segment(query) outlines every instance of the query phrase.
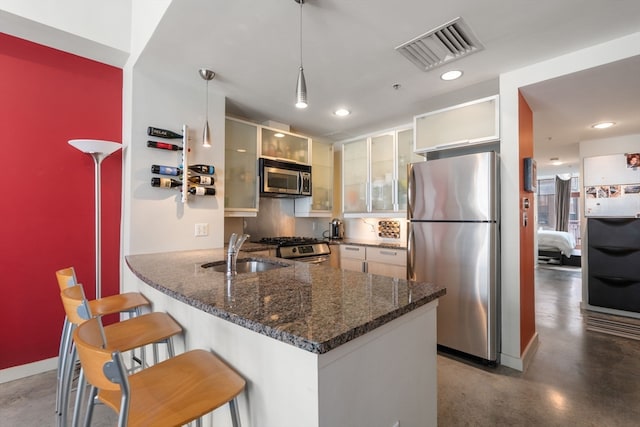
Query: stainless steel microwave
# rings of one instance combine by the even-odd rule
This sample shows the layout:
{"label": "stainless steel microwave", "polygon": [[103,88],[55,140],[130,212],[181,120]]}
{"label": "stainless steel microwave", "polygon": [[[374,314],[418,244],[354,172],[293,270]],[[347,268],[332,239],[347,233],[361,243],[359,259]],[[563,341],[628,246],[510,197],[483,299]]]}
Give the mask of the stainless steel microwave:
{"label": "stainless steel microwave", "polygon": [[312,195],[311,188],[311,166],[291,162],[287,162],[264,158],[259,158],[259,165],[260,187],[260,195],[270,197],[304,197]]}

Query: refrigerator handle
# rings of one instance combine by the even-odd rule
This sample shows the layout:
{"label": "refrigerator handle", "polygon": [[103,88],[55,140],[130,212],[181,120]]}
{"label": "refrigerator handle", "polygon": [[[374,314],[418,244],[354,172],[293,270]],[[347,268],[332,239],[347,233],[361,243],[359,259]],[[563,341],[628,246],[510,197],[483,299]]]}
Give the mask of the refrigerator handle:
{"label": "refrigerator handle", "polygon": [[415,176],[413,168],[413,164],[407,164],[407,175],[408,179],[407,186],[407,214],[409,220],[413,218],[415,187]]}
{"label": "refrigerator handle", "polygon": [[415,256],[414,244],[415,246],[413,228],[411,223],[408,224],[407,249],[407,280],[416,280],[416,276],[414,267],[415,263]]}

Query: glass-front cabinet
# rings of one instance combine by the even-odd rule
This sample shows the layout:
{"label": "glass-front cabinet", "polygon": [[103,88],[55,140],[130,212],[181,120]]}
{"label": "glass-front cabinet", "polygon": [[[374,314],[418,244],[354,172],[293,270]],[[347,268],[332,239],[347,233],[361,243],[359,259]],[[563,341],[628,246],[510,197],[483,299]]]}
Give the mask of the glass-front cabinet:
{"label": "glass-front cabinet", "polygon": [[407,190],[408,184],[407,168],[408,164],[425,161],[425,157],[414,153],[414,144],[413,139],[414,133],[412,128],[397,131],[397,165],[398,171],[395,190],[397,195],[398,210],[403,211],[407,211]]}
{"label": "glass-front cabinet", "polygon": [[312,149],[311,153],[312,163],[312,197],[295,198],[295,216],[302,217],[327,217],[331,216],[333,207],[333,172],[334,152],[332,144],[312,141]]}
{"label": "glass-front cabinet", "polygon": [[297,135],[280,130],[266,127],[261,127],[261,156],[280,160],[291,161],[306,164],[310,164],[310,138],[303,136]]}
{"label": "glass-front cabinet", "polygon": [[343,144],[342,168],[343,196],[343,210],[345,214],[350,213],[360,213],[368,211],[368,188],[369,184],[368,173],[369,156],[368,151],[369,146],[367,138],[357,140]]}
{"label": "glass-front cabinet", "polygon": [[225,216],[256,216],[258,209],[257,161],[258,155],[258,125],[235,119],[227,118],[225,128],[225,190],[224,195]]}
{"label": "glass-front cabinet", "polygon": [[413,129],[409,127],[404,127],[343,143],[343,162],[342,166],[343,188],[343,211],[346,217],[364,213],[369,214],[373,213],[388,214],[407,210],[407,163],[424,161],[424,157],[413,154]]}

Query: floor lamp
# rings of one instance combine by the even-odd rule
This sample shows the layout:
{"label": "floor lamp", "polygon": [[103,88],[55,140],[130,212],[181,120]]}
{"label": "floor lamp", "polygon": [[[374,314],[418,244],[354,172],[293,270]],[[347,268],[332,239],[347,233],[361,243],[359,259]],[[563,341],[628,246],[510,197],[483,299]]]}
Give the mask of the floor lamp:
{"label": "floor lamp", "polygon": [[100,167],[102,160],[123,147],[121,144],[115,142],[99,140],[80,139],[68,140],[69,144],[79,150],[90,155],[93,159],[95,164],[95,177],[94,179],[95,185],[95,275],[96,273],[95,284],[96,289],[95,298],[97,299],[101,298],[101,169]]}

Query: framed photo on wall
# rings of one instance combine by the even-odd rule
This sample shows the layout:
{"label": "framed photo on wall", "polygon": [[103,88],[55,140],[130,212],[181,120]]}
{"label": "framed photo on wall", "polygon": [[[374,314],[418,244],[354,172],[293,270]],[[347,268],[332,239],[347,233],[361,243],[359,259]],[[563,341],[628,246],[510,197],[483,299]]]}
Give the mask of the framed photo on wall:
{"label": "framed photo on wall", "polygon": [[524,169],[523,167],[524,175],[524,189],[525,191],[533,193],[537,191],[537,177],[536,162],[533,158],[527,157],[529,158],[524,158]]}

